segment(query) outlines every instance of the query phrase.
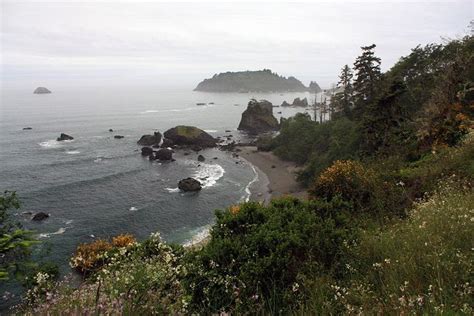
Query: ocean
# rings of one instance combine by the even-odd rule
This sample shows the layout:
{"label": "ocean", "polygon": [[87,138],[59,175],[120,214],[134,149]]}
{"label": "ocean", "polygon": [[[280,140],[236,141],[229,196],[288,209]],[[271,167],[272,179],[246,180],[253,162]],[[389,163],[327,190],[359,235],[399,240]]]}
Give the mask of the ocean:
{"label": "ocean", "polygon": [[[174,155],[176,161],[167,163],[151,162],[141,156],[137,140],[144,134],[151,134],[155,131],[163,132],[177,125],[190,125],[199,127],[214,136],[233,135],[233,139],[246,139],[246,135],[237,131],[237,126],[250,98],[266,99],[278,106],[285,100],[291,102],[296,97],[312,99],[309,93],[260,94],[250,93],[212,93],[196,92],[189,88],[160,89],[155,87],[121,88],[80,88],[76,87],[58,88],[47,86],[54,93],[38,95],[32,93],[36,86],[25,89],[3,89],[0,110],[0,190],[16,191],[21,203],[21,208],[13,212],[15,220],[21,222],[25,228],[33,230],[42,243],[36,247],[35,253],[59,265],[62,274],[71,272],[67,262],[78,244],[125,233],[133,234],[140,240],[158,231],[166,241],[186,244],[202,239],[214,221],[214,210],[254,198],[251,192],[261,192],[266,184],[262,176],[253,166],[229,153],[215,149],[206,149],[199,153],[206,157],[205,162],[197,162],[197,152],[186,155],[179,149]],[[188,177],[203,179],[203,189],[197,193],[182,193],[177,188],[178,180]],[[283,108],[273,108],[276,118],[291,116],[305,109]],[[31,222],[31,213],[44,212],[50,214],[49,218],[40,222]],[[72,141],[56,142],[61,132],[75,137]],[[114,139],[114,135],[123,135],[124,139]],[[207,103],[201,107],[195,103]],[[29,126],[32,130],[22,130]]]}

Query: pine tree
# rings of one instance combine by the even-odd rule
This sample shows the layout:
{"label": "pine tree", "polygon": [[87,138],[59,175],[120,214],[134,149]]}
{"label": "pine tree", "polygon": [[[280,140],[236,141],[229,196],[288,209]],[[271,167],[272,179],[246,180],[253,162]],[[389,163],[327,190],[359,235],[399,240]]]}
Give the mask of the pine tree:
{"label": "pine tree", "polygon": [[373,45],[361,47],[363,53],[355,60],[354,67],[356,77],[354,83],[355,97],[355,104],[356,114],[360,115],[364,113],[367,104],[373,101],[376,93],[376,86],[381,77],[381,71],[380,67],[381,59],[375,56],[374,50],[377,45],[371,44]]}
{"label": "pine tree", "polygon": [[336,94],[331,100],[331,106],[334,110],[334,111],[347,117],[350,117],[350,113],[354,103],[353,96],[353,86],[352,82],[353,74],[351,68],[346,64],[342,69],[339,77],[339,81],[336,87],[344,89],[343,91]]}

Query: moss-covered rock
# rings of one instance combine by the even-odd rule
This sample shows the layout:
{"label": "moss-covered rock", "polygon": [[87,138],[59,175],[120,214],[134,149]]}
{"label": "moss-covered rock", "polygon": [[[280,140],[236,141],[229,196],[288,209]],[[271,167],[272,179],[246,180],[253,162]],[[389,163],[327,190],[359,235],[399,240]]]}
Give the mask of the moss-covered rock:
{"label": "moss-covered rock", "polygon": [[175,145],[182,146],[190,146],[211,147],[215,147],[217,143],[217,139],[216,139],[201,129],[193,126],[188,126],[180,125],[182,126],[177,126],[168,130],[164,133],[164,137],[172,141]]}

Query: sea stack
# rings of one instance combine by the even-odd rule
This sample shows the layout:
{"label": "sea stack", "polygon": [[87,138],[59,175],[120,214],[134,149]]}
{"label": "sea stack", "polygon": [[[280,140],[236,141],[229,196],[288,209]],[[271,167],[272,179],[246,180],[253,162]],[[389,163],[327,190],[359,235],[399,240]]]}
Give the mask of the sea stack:
{"label": "sea stack", "polygon": [[50,94],[51,92],[50,90],[44,87],[37,87],[34,91],[33,93],[36,94]]}
{"label": "sea stack", "polygon": [[253,98],[248,104],[247,108],[242,114],[242,118],[238,127],[238,131],[239,130],[245,131],[251,134],[257,134],[272,131],[279,130],[279,124],[277,120],[273,115],[273,108],[272,103],[266,100],[262,100],[258,101]]}

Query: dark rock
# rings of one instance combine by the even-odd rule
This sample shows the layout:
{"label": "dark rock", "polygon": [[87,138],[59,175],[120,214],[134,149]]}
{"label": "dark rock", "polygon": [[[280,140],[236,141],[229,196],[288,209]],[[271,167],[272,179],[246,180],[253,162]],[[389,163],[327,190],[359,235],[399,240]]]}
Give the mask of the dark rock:
{"label": "dark rock", "polygon": [[148,159],[151,161],[153,161],[157,159],[157,156],[156,158],[154,151],[152,154],[148,156]]}
{"label": "dark rock", "polygon": [[207,104],[205,103],[196,103],[196,105],[200,106],[205,105]]}
{"label": "dark rock", "polygon": [[179,181],[178,186],[179,189],[185,192],[192,191],[198,191],[202,189],[201,183],[197,180],[192,178],[187,178]]}
{"label": "dark rock", "polygon": [[217,143],[217,139],[213,137],[204,131],[196,127],[190,126],[177,126],[170,129],[165,132],[164,135],[166,139],[170,139],[175,145],[184,146],[195,146],[203,148],[210,147],[215,147]]}
{"label": "dark rock", "polygon": [[148,156],[153,155],[153,149],[150,147],[143,147],[141,150],[141,154],[144,156]]}
{"label": "dark rock", "polygon": [[113,129],[109,129],[109,132],[113,132]]}
{"label": "dark rock", "polygon": [[204,162],[205,161],[205,157],[202,155],[198,155],[197,160],[200,162]]}
{"label": "dark rock", "polygon": [[242,114],[242,118],[238,127],[238,130],[242,130],[252,134],[257,134],[270,131],[279,130],[279,125],[277,119],[273,115],[273,110],[272,105],[269,101],[263,100],[259,102],[253,99],[249,103],[247,108]]}
{"label": "dark rock", "polygon": [[225,130],[226,133],[230,133],[232,131],[230,130]]}
{"label": "dark rock", "polygon": [[23,130],[32,130],[32,127],[24,127]]}
{"label": "dark rock", "polygon": [[298,98],[295,98],[292,105],[294,106],[307,107],[308,105],[308,103],[307,98],[302,99]]}
{"label": "dark rock", "polygon": [[207,104],[211,105],[214,105],[214,102],[210,102]]}
{"label": "dark rock", "polygon": [[283,107],[287,107],[292,105],[290,104],[286,101],[282,101],[284,102],[280,105]]}
{"label": "dark rock", "polygon": [[72,136],[62,133],[61,132],[60,137],[57,138],[57,141],[71,140],[75,139]]}
{"label": "dark rock", "polygon": [[278,114],[282,114],[282,112],[280,111],[278,112],[276,113]]}
{"label": "dark rock", "polygon": [[34,91],[33,93],[36,94],[48,94],[52,92],[48,89],[44,87],[37,87]]}
{"label": "dark rock", "polygon": [[115,135],[114,138],[117,139],[122,139],[125,137],[121,135]]}
{"label": "dark rock", "polygon": [[202,147],[195,145],[191,147],[191,151],[192,150],[196,152],[198,152],[202,150]]}
{"label": "dark rock", "polygon": [[49,217],[49,214],[42,212],[38,212],[40,213],[36,213],[32,218],[33,221],[40,221],[44,220]]}
{"label": "dark rock", "polygon": [[161,133],[155,131],[153,135],[146,134],[148,135],[143,135],[138,141],[137,143],[142,146],[146,146],[159,145],[161,141],[162,136]]}
{"label": "dark rock", "polygon": [[276,168],[276,166],[274,165],[272,165],[271,168]]}
{"label": "dark rock", "polygon": [[171,139],[163,138],[163,143],[161,145],[162,148],[168,148],[173,146],[174,144],[174,143]]}
{"label": "dark rock", "polygon": [[155,154],[155,155],[158,160],[163,160],[161,161],[167,160],[171,160],[172,158],[173,151],[169,149],[165,148],[160,148]]}
{"label": "dark rock", "polygon": [[217,160],[219,158],[217,157],[213,157],[214,160]]}
{"label": "dark rock", "polygon": [[189,152],[184,152],[183,155],[186,156],[190,154]]}

